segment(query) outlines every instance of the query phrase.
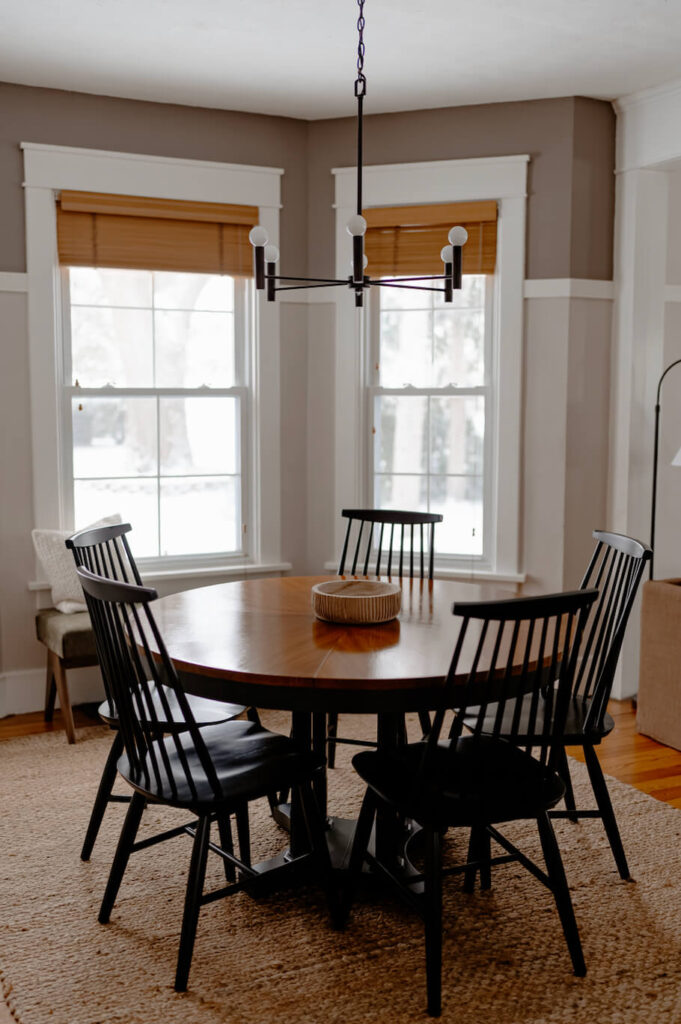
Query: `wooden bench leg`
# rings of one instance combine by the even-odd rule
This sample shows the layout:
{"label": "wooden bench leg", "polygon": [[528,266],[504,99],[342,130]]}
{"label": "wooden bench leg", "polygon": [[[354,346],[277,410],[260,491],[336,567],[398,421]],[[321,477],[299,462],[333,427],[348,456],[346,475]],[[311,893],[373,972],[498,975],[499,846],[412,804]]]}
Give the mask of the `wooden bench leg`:
{"label": "wooden bench leg", "polygon": [[[75,728],[68,688],[66,673],[61,660],[54,652],[48,650],[48,679],[52,678],[56,687],[56,693],[59,699],[61,709],[68,741],[71,744],[75,743]],[[54,697],[51,697],[52,707],[54,703]],[[48,685],[51,693],[51,684]]]}
{"label": "wooden bench leg", "polygon": [[47,655],[46,682],[45,698],[44,719],[47,722],[52,721],[54,710],[56,694],[56,684],[51,657],[51,653],[48,648]]}

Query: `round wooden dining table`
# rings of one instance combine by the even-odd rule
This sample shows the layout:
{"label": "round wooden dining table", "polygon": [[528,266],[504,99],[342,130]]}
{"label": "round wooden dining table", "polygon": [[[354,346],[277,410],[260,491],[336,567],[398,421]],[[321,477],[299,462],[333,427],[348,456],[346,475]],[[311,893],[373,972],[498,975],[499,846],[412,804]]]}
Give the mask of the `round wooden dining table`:
{"label": "round wooden dining table", "polygon": [[[437,709],[444,699],[444,685],[458,634],[458,623],[451,609],[457,601],[496,600],[515,597],[513,589],[482,583],[402,578],[401,612],[395,620],[377,625],[340,625],[319,620],[314,614],[311,601],[312,585],[333,577],[280,577],[230,582],[177,593],[157,600],[153,610],[170,656],[187,689],[202,696],[263,708],[290,710],[293,714],[292,736],[325,756],[327,712],[377,714],[377,743],[384,748],[396,742],[402,713]],[[354,823],[332,821],[328,841],[336,865],[347,863]],[[385,858],[396,849],[395,822],[378,822],[376,842]],[[291,851],[295,854],[302,830],[295,829],[295,807],[274,808],[274,819],[286,827],[291,813]],[[326,812],[326,780],[316,785],[317,800]],[[461,672],[468,668],[465,646],[458,661]],[[476,638],[471,630],[470,651],[472,658]]]}
{"label": "round wooden dining table", "polygon": [[[177,668],[192,677],[187,684],[204,696],[262,707],[295,711],[396,712],[433,709],[439,704],[459,629],[451,608],[456,601],[496,600],[515,597],[513,589],[491,584],[459,581],[398,579],[402,591],[401,610],[396,620],[376,625],[340,625],[316,619],[311,602],[311,588],[317,583],[338,577],[282,577],[230,582],[177,593],[160,599],[154,605],[154,612],[170,656]],[[467,669],[465,647],[459,662],[463,673]],[[470,635],[471,656],[475,647],[475,637]]]}

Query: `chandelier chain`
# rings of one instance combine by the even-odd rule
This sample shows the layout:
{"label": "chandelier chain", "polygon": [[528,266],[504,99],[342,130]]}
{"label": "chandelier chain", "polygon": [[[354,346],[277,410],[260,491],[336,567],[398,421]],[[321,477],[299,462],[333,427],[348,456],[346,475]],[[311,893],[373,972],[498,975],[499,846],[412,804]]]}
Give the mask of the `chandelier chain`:
{"label": "chandelier chain", "polygon": [[355,93],[357,96],[362,95],[366,92],[366,78],[364,74],[364,59],[365,55],[364,32],[365,25],[364,10],[364,6],[365,0],[357,0],[359,10],[359,14],[357,22],[358,37],[357,60],[357,79],[355,85]]}

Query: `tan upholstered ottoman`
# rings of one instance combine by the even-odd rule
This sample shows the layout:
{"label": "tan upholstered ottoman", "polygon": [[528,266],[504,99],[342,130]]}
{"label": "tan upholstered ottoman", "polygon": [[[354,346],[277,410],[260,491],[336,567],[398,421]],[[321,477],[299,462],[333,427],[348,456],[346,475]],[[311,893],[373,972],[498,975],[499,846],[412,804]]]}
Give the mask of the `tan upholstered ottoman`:
{"label": "tan upholstered ottoman", "polygon": [[637,730],[664,744],[681,750],[681,579],[647,581],[642,588],[640,667],[637,716]]}

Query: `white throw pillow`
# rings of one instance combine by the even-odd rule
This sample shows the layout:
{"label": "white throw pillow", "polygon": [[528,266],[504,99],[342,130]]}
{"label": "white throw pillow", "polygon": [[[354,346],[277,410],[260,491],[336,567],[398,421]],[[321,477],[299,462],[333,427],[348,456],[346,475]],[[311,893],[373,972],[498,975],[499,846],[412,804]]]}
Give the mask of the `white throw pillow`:
{"label": "white throw pillow", "polygon": [[[72,553],[65,545],[65,540],[75,532],[41,529],[33,529],[32,534],[33,545],[52,590],[52,599],[54,606],[63,613],[70,614],[87,610]],[[121,514],[114,514],[98,521],[85,528],[92,529],[122,523]]]}

